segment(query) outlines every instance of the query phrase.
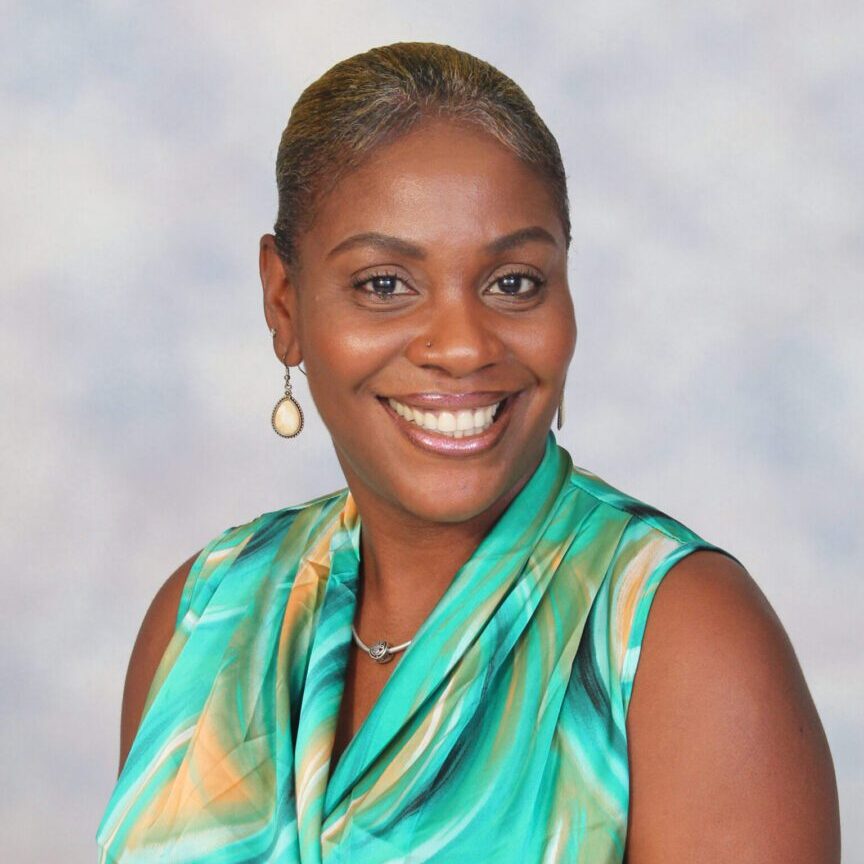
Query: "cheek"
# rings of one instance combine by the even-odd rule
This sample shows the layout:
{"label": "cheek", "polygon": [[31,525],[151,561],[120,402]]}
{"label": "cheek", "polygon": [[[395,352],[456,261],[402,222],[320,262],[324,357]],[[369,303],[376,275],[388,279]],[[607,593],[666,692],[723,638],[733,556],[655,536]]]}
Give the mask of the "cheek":
{"label": "cheek", "polygon": [[[325,309],[322,303],[318,310],[312,310],[304,320],[301,343],[306,368],[314,398],[325,420],[338,422],[347,406],[346,400],[353,395],[364,393],[367,384],[384,365],[400,352],[404,341],[403,335],[399,329],[374,320],[358,320],[357,310],[343,310],[331,306]],[[327,409],[335,403],[340,404],[342,411],[335,414]]]}
{"label": "cheek", "polygon": [[565,374],[575,349],[577,331],[573,303],[567,289],[551,311],[545,343],[550,362],[560,373]]}
{"label": "cheek", "polygon": [[565,375],[575,350],[576,338],[576,330],[575,321],[572,316],[566,320],[567,326],[558,328],[554,338],[549,340],[549,353],[555,357],[555,366],[561,375]]}
{"label": "cheek", "polygon": [[515,328],[510,338],[520,360],[524,365],[531,369],[541,383],[560,383],[565,374],[575,348],[576,330],[572,307],[562,304],[550,304],[542,316],[532,321],[532,326]]}

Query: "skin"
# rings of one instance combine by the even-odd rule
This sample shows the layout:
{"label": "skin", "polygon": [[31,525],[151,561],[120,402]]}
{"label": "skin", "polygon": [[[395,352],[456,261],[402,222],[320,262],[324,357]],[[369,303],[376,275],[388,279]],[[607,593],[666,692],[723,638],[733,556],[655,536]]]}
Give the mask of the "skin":
{"label": "skin", "polygon": [[[566,274],[567,249],[547,183],[495,140],[475,128],[437,120],[377,151],[320,202],[311,227],[298,238],[296,266],[286,269],[269,234],[260,239],[260,265],[267,325],[276,329],[274,351],[292,365],[304,361],[313,400],[333,439],[336,454],[361,514],[361,585],[355,626],[367,643],[384,635],[393,644],[411,639],[457,572],[534,470],[542,455],[575,345],[576,327]],[[722,554],[701,551],[685,558],[664,578],[652,605],[627,720],[631,794],[626,859],[630,864],[693,862],[839,862],[839,823],[833,765],[822,727],[788,638],[772,609],[746,570]],[[511,420],[492,449],[470,455],[431,454],[405,437],[379,398],[411,393],[512,392]],[[179,595],[193,556],[162,587],[145,619],[130,664],[124,701],[121,762],[132,742],[152,674],[172,633]],[[352,646],[330,771],[374,703],[400,659],[376,665]],[[540,230],[497,250],[493,243],[528,228]],[[499,281],[513,271],[527,271],[541,280],[539,289],[529,280]],[[351,242],[345,240],[372,232],[398,240]],[[502,296],[503,285],[518,286],[518,296]]]}
{"label": "skin", "polygon": [[[440,123],[426,126],[379,151],[363,166],[343,179],[321,206],[313,227],[298,239],[299,267],[286,272],[270,234],[262,238],[260,259],[266,318],[277,331],[274,349],[292,365],[303,361],[314,402],[331,434],[336,453],[362,517],[362,588],[355,625],[361,636],[384,633],[394,645],[410,639],[442,595],[455,574],[540,462],[575,344],[576,326],[567,279],[566,240],[546,183],[493,139],[471,128]],[[405,438],[378,399],[412,392],[518,392],[507,432],[493,449],[473,456],[456,458],[427,453]],[[338,757],[365,717],[401,657],[386,665],[359,663],[357,648],[352,649],[334,756]],[[398,276],[398,295],[387,300],[370,293],[372,286],[353,287],[351,282],[384,273]],[[515,271],[529,271],[544,282],[539,290],[525,278],[518,297],[504,296],[495,281]],[[489,245],[527,229],[540,229],[549,239],[532,236],[504,250],[490,251]],[[371,232],[398,239],[400,245],[365,242],[343,248],[346,239]]]}
{"label": "skin", "polygon": [[660,584],[649,615],[627,721],[631,792],[626,861],[632,864],[731,862],[738,864],[835,864],[840,861],[839,809],[833,764],[826,736],[789,639],[772,607],[745,569],[726,556],[700,550],[673,567]]}

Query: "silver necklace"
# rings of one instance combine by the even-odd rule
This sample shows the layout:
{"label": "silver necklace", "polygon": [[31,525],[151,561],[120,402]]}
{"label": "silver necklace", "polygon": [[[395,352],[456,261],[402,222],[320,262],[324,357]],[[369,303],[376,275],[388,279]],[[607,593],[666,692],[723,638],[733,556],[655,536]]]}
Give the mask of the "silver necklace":
{"label": "silver necklace", "polygon": [[380,665],[391,661],[394,654],[407,648],[413,640],[410,640],[400,645],[392,646],[386,640],[380,640],[374,643],[371,647],[362,642],[353,624],[351,627],[353,637],[356,644]]}

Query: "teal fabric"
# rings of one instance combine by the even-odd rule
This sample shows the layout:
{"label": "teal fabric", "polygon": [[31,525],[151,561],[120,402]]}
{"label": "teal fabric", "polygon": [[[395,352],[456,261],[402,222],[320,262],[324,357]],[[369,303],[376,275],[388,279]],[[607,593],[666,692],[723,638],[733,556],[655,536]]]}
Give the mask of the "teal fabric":
{"label": "teal fabric", "polygon": [[102,862],[155,862],[279,862],[377,864],[388,862],[622,862],[626,838],[629,791],[626,718],[647,617],[655,591],[671,566],[698,548],[723,552],[678,522],[576,467],[550,431],[543,461],[458,574],[399,660],[371,712],[327,779],[358,591],[361,520],[348,489],[260,516],[215,537],[198,556],[183,592],[175,634],[154,678],[139,731],[96,836]]}

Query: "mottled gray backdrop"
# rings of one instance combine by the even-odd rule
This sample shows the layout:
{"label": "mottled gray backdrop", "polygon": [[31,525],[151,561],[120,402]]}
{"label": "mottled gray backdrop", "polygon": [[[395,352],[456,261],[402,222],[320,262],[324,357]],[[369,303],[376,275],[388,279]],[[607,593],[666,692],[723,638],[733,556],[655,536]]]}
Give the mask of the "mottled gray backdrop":
{"label": "mottled gray backdrop", "polygon": [[[615,3],[434,2],[15,2],[0,2],[0,196],[2,443],[2,758],[5,798],[0,809],[0,858],[7,861],[90,861],[94,856],[93,835],[115,778],[121,691],[128,655],[142,615],[158,586],[180,562],[227,526],[344,485],[328,438],[316,416],[296,441],[277,439],[268,418],[283,382],[262,314],[256,242],[275,217],[274,156],[281,129],[300,90],[334,62],[376,44],[402,40],[443,41],[473,52],[503,69],[526,89],[560,141],[569,175],[574,228],[571,276],[580,334],[567,389],[568,419],[560,439],[580,465],[670,514],[742,559],[775,607],[790,634],[830,739],[840,784],[847,861],[864,860],[864,745],[862,741],[862,484],[862,293],[864,256],[864,20],[859,0]],[[309,415],[315,414],[301,377],[298,394]]]}

